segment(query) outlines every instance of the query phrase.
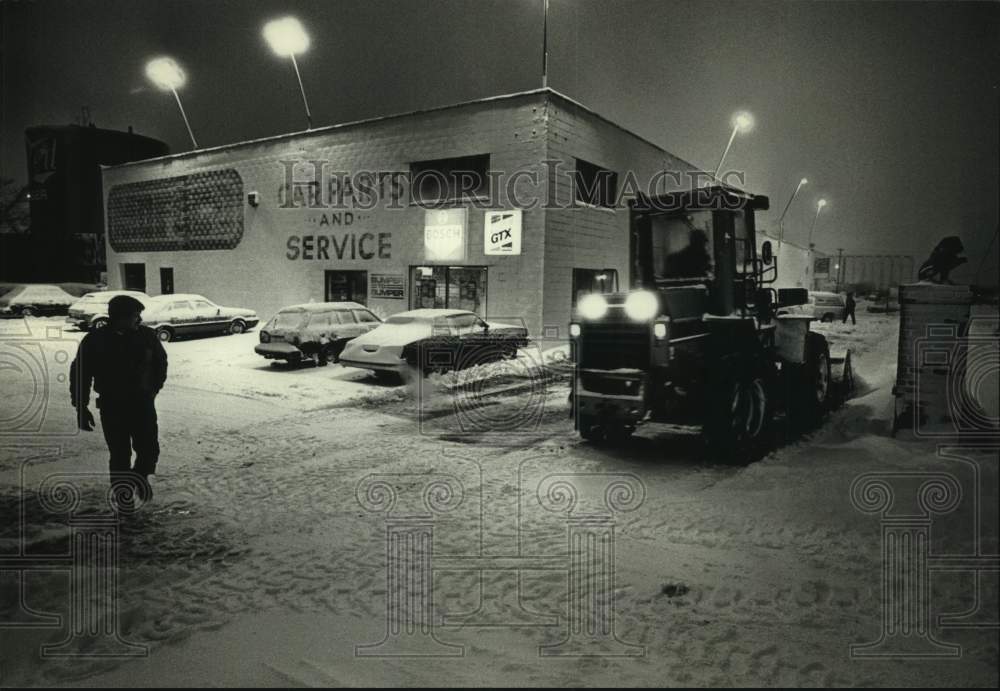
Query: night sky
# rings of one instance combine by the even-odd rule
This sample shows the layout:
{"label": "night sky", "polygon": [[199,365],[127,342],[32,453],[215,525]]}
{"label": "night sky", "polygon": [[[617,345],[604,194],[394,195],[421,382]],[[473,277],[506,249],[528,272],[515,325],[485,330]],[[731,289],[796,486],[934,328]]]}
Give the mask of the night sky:
{"label": "night sky", "polygon": [[[777,215],[802,175],[811,179],[786,217],[786,238],[804,242],[820,195],[830,201],[817,226],[815,244],[824,251],[907,253],[922,261],[940,237],[957,233],[964,239],[973,269],[997,228],[1000,148],[1000,3],[625,2],[550,0],[549,85],[698,166],[713,169],[728,139],[731,113],[743,107],[755,114],[756,129],[735,142],[726,167],[746,171],[748,191],[770,195]],[[187,69],[189,81],[181,96],[202,147],[304,129],[305,121],[291,65],[273,56],[260,35],[265,20],[288,13],[298,16],[312,36],[312,49],[299,60],[316,126],[443,105],[534,88],[541,84],[542,0],[436,0],[271,2],[163,0],[0,0],[3,23],[2,175],[26,179],[23,131],[29,125],[71,123],[85,104],[98,127],[134,130],[167,141],[175,152],[191,147],[171,96],[149,86],[142,69],[149,56],[169,53]],[[989,259],[980,280],[996,281],[997,260]],[[974,269],[953,276],[954,280],[971,281]]]}

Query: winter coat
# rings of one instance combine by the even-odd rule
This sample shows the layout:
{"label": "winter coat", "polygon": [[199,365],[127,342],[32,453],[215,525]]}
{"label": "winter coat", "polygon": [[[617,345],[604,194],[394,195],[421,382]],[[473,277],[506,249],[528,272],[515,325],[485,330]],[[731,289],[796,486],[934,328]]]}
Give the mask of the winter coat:
{"label": "winter coat", "polygon": [[99,406],[129,403],[152,400],[164,385],[167,372],[167,355],[154,331],[142,325],[133,331],[118,332],[109,326],[89,332],[82,341],[70,370],[70,387],[71,399],[75,407],[88,405],[92,381],[94,390],[99,396]]}

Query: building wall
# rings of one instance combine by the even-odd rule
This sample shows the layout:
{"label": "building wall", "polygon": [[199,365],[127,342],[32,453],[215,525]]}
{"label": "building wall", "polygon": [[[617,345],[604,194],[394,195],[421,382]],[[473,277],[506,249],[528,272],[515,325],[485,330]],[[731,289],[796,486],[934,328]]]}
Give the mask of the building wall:
{"label": "building wall", "polygon": [[[679,173],[696,171],[695,167],[631,133],[603,119],[569,100],[556,97],[550,100],[547,112],[547,179],[550,204],[546,220],[544,322],[552,334],[557,327],[559,336],[565,337],[571,315],[573,269],[617,269],[620,290],[627,290],[631,283],[629,260],[629,214],[627,200],[636,196],[626,183],[626,175],[630,170],[643,193],[662,193],[673,189],[669,178],[659,178],[661,184],[655,185],[659,171]],[[576,202],[572,178],[568,176],[575,168],[577,158],[617,173],[620,204],[614,209],[591,206]]]}
{"label": "building wall", "polygon": [[[326,269],[367,270],[371,274],[403,275],[405,290],[404,300],[375,298],[369,293],[368,305],[383,316],[410,308],[410,266],[428,264],[488,266],[487,318],[522,318],[534,334],[540,327],[545,212],[538,208],[523,213],[523,240],[521,256],[483,256],[484,210],[467,205],[467,254],[464,260],[429,263],[424,252],[424,209],[417,205],[366,210],[348,202],[343,209],[309,208],[282,208],[286,160],[326,160],[331,171],[409,171],[409,162],[490,153],[492,170],[539,169],[544,155],[544,94],[535,93],[351,125],[105,170],[105,203],[120,185],[230,169],[237,171],[243,183],[243,236],[233,249],[154,251],[116,251],[109,218],[109,281],[112,287],[121,286],[123,263],[146,263],[147,293],[159,294],[159,268],[174,267],[174,292],[197,292],[223,304],[252,307],[265,319],[283,305],[324,299]],[[368,259],[346,252],[339,259],[330,246],[326,256],[288,258],[290,237],[301,246],[306,237],[324,235],[355,240],[370,232],[365,245],[370,252],[387,239],[389,249]],[[519,194],[540,196],[539,186],[522,177],[518,185]],[[303,164],[294,168],[297,183],[313,178],[312,165]],[[261,200],[256,208],[246,203],[246,193],[257,191]],[[500,209],[504,200],[492,199]]]}
{"label": "building wall", "polygon": [[[524,322],[533,336],[565,337],[571,314],[573,269],[617,269],[621,290],[630,287],[628,199],[636,194],[627,179],[634,180],[642,192],[663,193],[677,185],[648,186],[660,171],[693,172],[696,168],[560,95],[545,90],[263,140],[105,170],[105,200],[108,210],[109,284],[122,286],[124,263],[145,263],[148,293],[159,294],[159,269],[173,267],[175,292],[197,292],[222,304],[251,307],[266,319],[283,305],[324,299],[326,270],[360,270],[403,277],[405,299],[375,298],[370,287],[368,305],[383,316],[412,308],[410,267],[431,264],[488,267],[486,317]],[[314,176],[313,160],[327,161],[326,171],[408,171],[412,162],[490,153],[490,169],[503,183],[487,202],[490,209],[522,208],[522,246],[520,256],[484,255],[484,209],[467,203],[467,253],[464,260],[431,261],[424,252],[425,209],[416,204],[368,209],[349,203],[338,209],[315,207],[285,208],[286,162],[296,160],[294,181],[306,185]],[[616,210],[575,204],[572,174],[578,158],[616,172],[621,196]],[[367,258],[349,252],[334,257],[332,244],[366,235],[369,251],[384,243],[387,250]],[[137,248],[131,239],[146,234],[159,240]],[[517,202],[509,198],[506,184],[515,174]],[[256,208],[245,201],[249,192],[260,194]],[[319,256],[319,236],[326,236],[326,256]],[[312,258],[305,258],[302,248],[311,236]]]}
{"label": "building wall", "polygon": [[845,255],[841,260],[841,285],[848,285],[864,284],[873,286],[876,290],[885,290],[903,284],[908,283],[914,279],[914,260],[912,256],[898,255]]}
{"label": "building wall", "polygon": [[806,249],[792,243],[784,242],[779,245],[777,238],[773,234],[762,229],[758,229],[757,240],[758,255],[764,241],[770,240],[777,270],[777,275],[772,287],[777,288],[809,288],[812,262],[811,253]]}

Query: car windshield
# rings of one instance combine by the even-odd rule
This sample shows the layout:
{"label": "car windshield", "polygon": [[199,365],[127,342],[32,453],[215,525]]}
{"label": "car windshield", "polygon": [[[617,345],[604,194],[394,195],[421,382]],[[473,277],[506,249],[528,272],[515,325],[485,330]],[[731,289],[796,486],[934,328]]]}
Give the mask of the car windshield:
{"label": "car windshield", "polygon": [[303,325],[306,320],[307,313],[300,310],[281,311],[275,315],[272,325],[273,328],[285,328],[289,329],[298,328]]}
{"label": "car windshield", "polygon": [[404,315],[394,315],[385,320],[384,324],[411,324],[418,323],[423,324],[428,323],[428,319],[414,316]]}

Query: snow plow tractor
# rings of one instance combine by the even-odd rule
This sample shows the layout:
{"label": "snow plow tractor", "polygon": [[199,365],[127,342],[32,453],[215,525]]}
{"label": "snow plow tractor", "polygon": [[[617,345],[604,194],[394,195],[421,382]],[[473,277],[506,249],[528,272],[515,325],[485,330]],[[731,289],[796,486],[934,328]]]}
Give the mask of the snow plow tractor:
{"label": "snow plow tractor", "polygon": [[779,308],[807,303],[807,290],[770,288],[778,276],[770,241],[765,241],[758,256],[755,233],[754,211],[768,208],[768,199],[718,185],[632,201],[630,212],[631,291],[622,293],[591,293],[579,297],[570,326],[575,370],[570,397],[575,426],[584,439],[610,444],[627,438],[640,424],[657,423],[699,428],[712,456],[729,461],[749,461],[765,452],[773,441],[773,424],[779,412],[798,429],[805,429],[850,393],[854,383],[849,352],[831,354],[826,338],[809,330],[813,316],[805,314],[776,315]]}

